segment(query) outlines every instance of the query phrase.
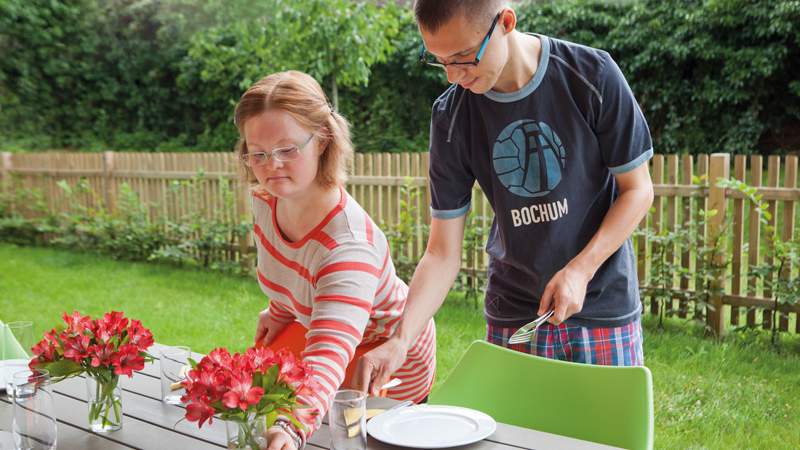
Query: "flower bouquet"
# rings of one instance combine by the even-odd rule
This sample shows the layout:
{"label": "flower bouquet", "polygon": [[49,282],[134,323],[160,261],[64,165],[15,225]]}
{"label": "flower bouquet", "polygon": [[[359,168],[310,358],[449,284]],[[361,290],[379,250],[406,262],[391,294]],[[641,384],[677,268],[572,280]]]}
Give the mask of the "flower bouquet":
{"label": "flower bouquet", "polygon": [[186,393],[181,400],[187,404],[186,419],[197,423],[201,427],[207,420],[210,424],[214,415],[228,423],[228,448],[256,450],[267,447],[266,431],[279,418],[290,421],[299,429],[305,429],[297,418],[312,418],[314,414],[312,410],[298,408],[298,395],[308,395],[316,386],[309,367],[287,350],[275,352],[267,348],[248,348],[244,353],[231,354],[224,348],[215,349],[199,362],[189,360],[192,367],[183,383]]}
{"label": "flower bouquet", "polygon": [[60,325],[45,334],[43,339],[32,347],[33,356],[29,364],[31,370],[46,369],[54,382],[82,374],[86,375],[90,428],[96,432],[107,432],[121,429],[122,423],[121,390],[119,386],[119,376],[124,375],[131,377],[134,371],[143,370],[146,361],[152,361],[153,357],[145,351],[154,343],[152,333],[137,320],[130,320],[121,312],[113,311],[96,320],[79,314],[76,310],[72,315],[63,314],[64,325]]}

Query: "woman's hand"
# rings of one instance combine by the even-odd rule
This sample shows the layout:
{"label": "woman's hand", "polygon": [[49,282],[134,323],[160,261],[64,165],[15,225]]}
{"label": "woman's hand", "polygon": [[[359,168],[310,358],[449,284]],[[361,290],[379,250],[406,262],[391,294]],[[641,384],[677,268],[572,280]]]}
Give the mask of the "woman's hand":
{"label": "woman's hand", "polygon": [[267,450],[298,450],[296,443],[292,437],[282,428],[279,426],[270,427],[267,432],[268,445]]}
{"label": "woman's hand", "polygon": [[265,346],[269,345],[280,332],[288,324],[278,322],[271,318],[268,308],[259,313],[259,315],[255,337],[255,344]]}

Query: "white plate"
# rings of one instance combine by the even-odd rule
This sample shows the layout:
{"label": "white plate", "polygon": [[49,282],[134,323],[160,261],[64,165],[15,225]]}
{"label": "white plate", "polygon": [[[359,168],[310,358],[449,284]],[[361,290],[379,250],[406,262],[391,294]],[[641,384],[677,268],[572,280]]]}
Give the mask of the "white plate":
{"label": "white plate", "polygon": [[0,361],[0,392],[5,391],[7,386],[10,382],[14,373],[28,369],[29,360],[25,359],[12,359],[10,360],[4,360]]}
{"label": "white plate", "polygon": [[372,418],[368,423],[367,430],[370,435],[379,440],[388,444],[413,448],[435,449],[465,445],[480,441],[494,433],[496,429],[496,423],[494,419],[482,412],[462,407],[439,405],[427,405],[423,404],[392,410]]}

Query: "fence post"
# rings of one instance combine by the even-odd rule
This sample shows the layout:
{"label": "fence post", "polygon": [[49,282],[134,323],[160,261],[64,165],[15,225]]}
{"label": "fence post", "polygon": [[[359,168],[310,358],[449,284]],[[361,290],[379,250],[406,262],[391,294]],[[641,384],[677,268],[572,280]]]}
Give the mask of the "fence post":
{"label": "fence post", "polygon": [[103,164],[102,169],[103,171],[102,186],[104,194],[104,201],[106,210],[112,214],[115,208],[114,201],[114,196],[111,191],[112,181],[112,177],[114,169],[114,151],[103,151]]}
{"label": "fence post", "polygon": [[12,189],[12,176],[11,171],[13,168],[12,158],[10,152],[2,152],[0,164],[0,190],[3,194],[8,196],[9,201],[9,205],[12,211],[14,207],[13,200],[14,195],[11,195]]}
{"label": "fence post", "polygon": [[[718,180],[729,178],[730,164],[730,155],[725,153],[716,153],[711,155],[709,177],[709,194],[708,211],[716,210],[716,214],[709,219],[707,243],[717,242],[717,238],[724,232],[727,202],[725,189],[717,186]],[[708,324],[715,335],[719,337],[724,334],[724,317],[722,291],[726,284],[724,271],[711,283],[714,293],[711,297],[710,303],[713,310],[707,310],[707,316]],[[724,264],[727,258],[724,244],[719,250],[715,258],[715,264]]]}

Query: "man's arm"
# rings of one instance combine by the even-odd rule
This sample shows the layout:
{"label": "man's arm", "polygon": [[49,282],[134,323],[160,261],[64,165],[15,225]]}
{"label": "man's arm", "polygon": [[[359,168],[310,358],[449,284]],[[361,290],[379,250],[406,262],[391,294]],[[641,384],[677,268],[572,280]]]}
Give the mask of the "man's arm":
{"label": "man's arm", "polygon": [[644,217],[652,204],[654,196],[653,187],[647,164],[644,163],[631,171],[614,175],[620,194],[607,213],[600,227],[585,248],[561,270],[555,274],[547,285],[541,298],[538,314],[542,314],[554,307],[555,313],[549,322],[559,324],[582,309],[588,283],[602,264],[627,240]]}
{"label": "man's arm", "polygon": [[381,386],[388,382],[392,374],[402,366],[406,359],[408,350],[444,301],[460,269],[461,259],[461,249],[464,233],[466,215],[451,219],[432,219],[430,235],[425,253],[416,268],[409,287],[408,297],[403,316],[397,330],[385,343],[362,356],[358,363],[352,385],[356,389],[367,391],[372,395],[378,395]]}

